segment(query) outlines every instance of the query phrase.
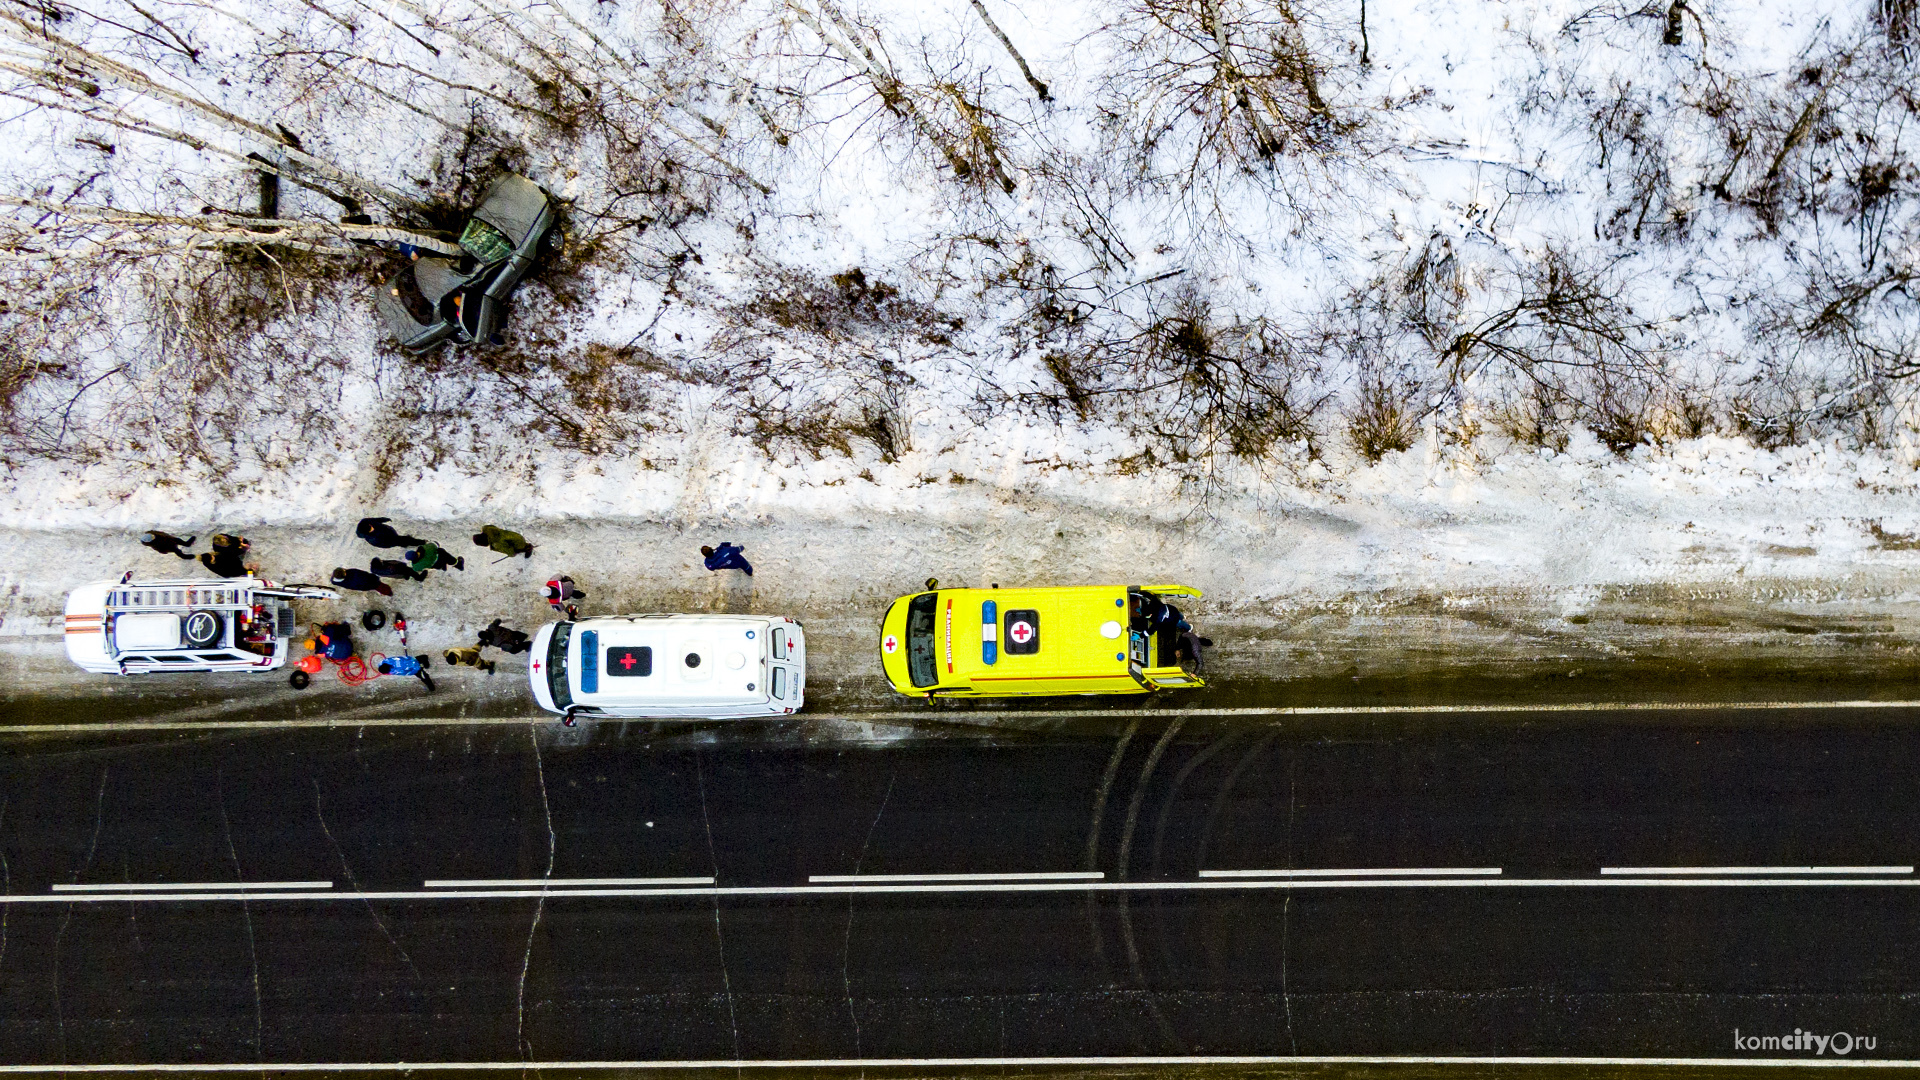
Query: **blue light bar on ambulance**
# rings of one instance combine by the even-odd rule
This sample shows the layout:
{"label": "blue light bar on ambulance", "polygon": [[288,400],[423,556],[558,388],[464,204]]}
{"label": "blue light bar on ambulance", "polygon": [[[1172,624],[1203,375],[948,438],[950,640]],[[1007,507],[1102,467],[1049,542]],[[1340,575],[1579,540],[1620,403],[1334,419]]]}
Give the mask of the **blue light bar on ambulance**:
{"label": "blue light bar on ambulance", "polygon": [[988,600],[982,603],[982,658],[985,665],[993,665],[997,663],[998,651],[998,620],[997,605],[995,601]]}

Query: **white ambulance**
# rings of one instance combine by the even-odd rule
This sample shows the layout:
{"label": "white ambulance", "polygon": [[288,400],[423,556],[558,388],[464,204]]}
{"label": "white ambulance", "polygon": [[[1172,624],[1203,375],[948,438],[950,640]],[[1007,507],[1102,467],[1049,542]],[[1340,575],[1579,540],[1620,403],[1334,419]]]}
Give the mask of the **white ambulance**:
{"label": "white ambulance", "polygon": [[542,709],[562,715],[569,725],[580,717],[633,718],[734,719],[792,714],[803,706],[805,678],[805,637],[799,622],[781,617],[705,614],[655,614],[599,617],[550,624],[537,631],[531,643],[529,673],[532,694]]}

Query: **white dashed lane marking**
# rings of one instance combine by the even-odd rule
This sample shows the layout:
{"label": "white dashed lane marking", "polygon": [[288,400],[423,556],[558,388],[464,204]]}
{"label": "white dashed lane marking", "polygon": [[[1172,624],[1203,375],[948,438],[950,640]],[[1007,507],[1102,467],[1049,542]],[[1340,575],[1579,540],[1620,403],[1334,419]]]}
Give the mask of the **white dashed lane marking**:
{"label": "white dashed lane marking", "polygon": [[714,885],[715,877],[612,878],[490,879],[430,879],[423,882],[424,888],[492,888],[539,887],[562,888],[609,886],[685,886]]}
{"label": "white dashed lane marking", "polygon": [[1601,869],[1601,875],[1640,876],[1666,875],[1677,876],[1748,876],[1771,875],[1887,875],[1913,874],[1915,866],[1726,866],[1722,867],[1605,867]]}
{"label": "white dashed lane marking", "polygon": [[1203,870],[1197,875],[1203,879],[1315,878],[1380,878],[1403,877],[1482,877],[1499,876],[1504,872],[1501,868],[1372,868],[1368,869],[1271,869]]}
{"label": "white dashed lane marking", "polygon": [[55,884],[50,887],[55,892],[90,893],[107,892],[179,892],[183,891],[204,892],[229,890],[236,891],[268,891],[334,888],[334,882],[318,881],[275,882],[157,883],[79,884]]}
{"label": "white dashed lane marking", "polygon": [[920,882],[1013,881],[1097,881],[1105,879],[1104,872],[1083,872],[985,873],[868,875],[811,875],[808,880],[815,884],[902,883]]}
{"label": "white dashed lane marking", "polygon": [[1148,882],[1022,880],[1018,881],[952,881],[818,884],[779,886],[550,887],[490,887],[363,891],[318,890],[303,892],[210,891],[206,892],[70,892],[0,895],[0,904],[80,903],[84,902],[375,901],[523,899],[796,897],[901,894],[1084,893],[1161,893],[1349,889],[1433,889],[1756,888],[1920,887],[1920,877],[1787,875],[1750,877],[1661,875],[1644,877],[1605,876],[1573,878],[1515,878],[1502,876],[1254,878]]}

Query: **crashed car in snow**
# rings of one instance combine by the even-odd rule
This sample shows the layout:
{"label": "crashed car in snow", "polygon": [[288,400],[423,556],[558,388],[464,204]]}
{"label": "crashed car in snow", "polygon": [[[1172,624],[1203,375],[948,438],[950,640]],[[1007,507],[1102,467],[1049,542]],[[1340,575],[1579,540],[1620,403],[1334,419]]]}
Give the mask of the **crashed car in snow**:
{"label": "crashed car in snow", "polygon": [[420,257],[384,285],[376,298],[377,309],[402,348],[415,353],[423,352],[455,336],[459,331],[460,304],[455,304],[460,292],[475,276],[475,270],[462,271],[457,260],[439,257]]}
{"label": "crashed car in snow", "polygon": [[458,241],[463,253],[460,257],[422,256],[380,288],[375,307],[402,348],[418,354],[446,341],[483,342],[492,338],[503,322],[507,299],[532,265],[558,216],[552,198],[531,179],[508,173],[496,180],[471,216]]}

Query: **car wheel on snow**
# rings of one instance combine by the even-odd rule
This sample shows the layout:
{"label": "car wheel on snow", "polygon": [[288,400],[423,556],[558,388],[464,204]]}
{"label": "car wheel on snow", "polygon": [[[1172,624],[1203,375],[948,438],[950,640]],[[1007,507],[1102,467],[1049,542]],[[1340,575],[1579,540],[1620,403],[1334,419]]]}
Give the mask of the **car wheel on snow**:
{"label": "car wheel on snow", "polygon": [[224,620],[219,612],[208,610],[196,610],[189,613],[183,623],[182,634],[186,645],[192,648],[209,648],[219,644],[225,627]]}
{"label": "car wheel on snow", "polygon": [[386,616],[384,612],[377,610],[370,610],[363,613],[361,620],[362,627],[369,631],[378,631],[386,625]]}
{"label": "car wheel on snow", "polygon": [[291,687],[296,690],[304,690],[311,684],[311,676],[306,672],[299,669],[290,673],[288,680]]}

